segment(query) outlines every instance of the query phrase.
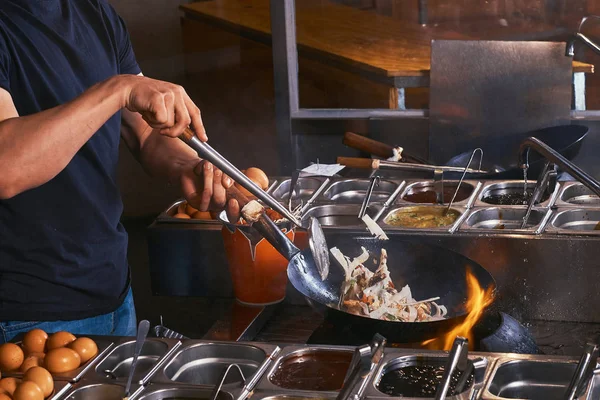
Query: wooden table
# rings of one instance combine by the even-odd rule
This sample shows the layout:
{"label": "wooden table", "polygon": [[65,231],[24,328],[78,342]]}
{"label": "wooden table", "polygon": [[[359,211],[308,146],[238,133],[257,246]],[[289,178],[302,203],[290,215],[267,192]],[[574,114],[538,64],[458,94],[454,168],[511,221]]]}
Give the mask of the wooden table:
{"label": "wooden table", "polygon": [[[432,39],[481,39],[482,28],[474,29],[477,33],[476,37],[450,30],[420,25],[415,22],[403,21],[322,0],[296,0],[297,39],[299,54],[365,77],[376,82],[383,83],[396,89],[391,96],[395,95],[395,108],[405,109],[404,89],[410,87],[427,87],[429,83],[430,61],[430,44]],[[257,41],[269,44],[271,36],[270,21],[270,0],[206,0],[180,6],[186,18],[194,19]],[[585,109],[585,74],[594,72],[594,65],[573,61],[573,77],[576,109]],[[536,34],[547,39],[549,27],[541,25],[535,29],[530,26],[526,27],[528,39],[536,39]],[[516,34],[511,27],[511,34]]]}

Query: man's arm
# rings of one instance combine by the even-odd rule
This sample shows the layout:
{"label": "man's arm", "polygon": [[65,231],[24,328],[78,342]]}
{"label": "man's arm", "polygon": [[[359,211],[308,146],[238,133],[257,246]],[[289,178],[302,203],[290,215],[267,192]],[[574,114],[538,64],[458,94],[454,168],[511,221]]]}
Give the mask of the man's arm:
{"label": "man's arm", "polygon": [[143,77],[121,75],[114,77],[95,85],[70,102],[29,116],[19,117],[10,94],[5,89],[0,89],[0,178],[0,199],[10,198],[22,192],[41,185],[49,181],[65,168],[77,152],[108,119],[118,111],[125,107],[131,111],[140,113],[148,125],[158,129],[161,134],[176,137],[191,123],[201,139],[207,140],[197,108],[180,86]]}

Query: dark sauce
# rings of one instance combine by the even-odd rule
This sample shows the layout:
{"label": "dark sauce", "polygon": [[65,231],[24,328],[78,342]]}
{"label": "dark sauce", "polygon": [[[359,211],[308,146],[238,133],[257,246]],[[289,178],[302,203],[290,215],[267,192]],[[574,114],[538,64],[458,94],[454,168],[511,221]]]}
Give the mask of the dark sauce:
{"label": "dark sauce", "polygon": [[[495,195],[490,195],[483,198],[482,201],[489,204],[498,205],[527,205],[531,199],[534,191],[527,191],[527,193],[518,192],[505,194]],[[541,202],[546,201],[550,196],[547,192],[542,195]]]}
{"label": "dark sauce", "polygon": [[[382,377],[378,385],[378,390],[390,396],[411,397],[433,397],[443,377],[445,366],[423,365],[425,366],[409,366],[388,372]],[[448,396],[458,395],[460,393],[455,393],[456,387],[461,375],[457,372],[452,376]],[[471,374],[464,388],[469,388],[473,382],[473,374]]]}
{"label": "dark sauce", "polygon": [[[427,190],[425,191],[418,191],[406,194],[403,198],[403,200],[414,203],[432,204],[436,204],[436,190]],[[473,193],[473,188],[462,184],[454,201],[459,202],[468,198]],[[443,193],[443,200],[446,204],[450,202],[456,190],[456,186],[445,186]]]}
{"label": "dark sauce", "polygon": [[279,365],[273,374],[270,379],[272,383],[282,388],[289,389],[323,391],[335,391],[341,389],[352,358],[353,352],[327,351],[314,351],[291,357],[284,359]]}

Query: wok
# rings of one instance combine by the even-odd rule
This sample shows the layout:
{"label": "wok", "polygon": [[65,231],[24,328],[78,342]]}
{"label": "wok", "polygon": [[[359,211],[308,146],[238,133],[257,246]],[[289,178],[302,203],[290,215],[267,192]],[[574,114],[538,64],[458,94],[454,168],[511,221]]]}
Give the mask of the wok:
{"label": "wok", "polygon": [[[371,237],[359,237],[349,236],[347,232],[327,235],[327,248],[338,247],[346,256],[355,257],[360,253],[363,245],[374,256],[379,256],[382,247],[388,251],[388,267],[395,286],[400,288],[409,283],[414,299],[419,300],[438,296],[442,298],[437,303],[448,308],[448,319],[429,322],[404,322],[379,320],[348,313],[338,308],[341,285],[344,279],[343,270],[331,256],[329,273],[326,279],[322,280],[311,250],[312,246],[301,252],[291,244],[284,249],[277,248],[289,261],[287,272],[289,280],[296,289],[305,296],[310,303],[325,309],[333,324],[350,325],[361,335],[372,335],[378,332],[392,342],[400,343],[414,342],[434,338],[449,331],[466,317],[465,305],[467,297],[466,272],[470,269],[482,288],[496,287],[493,278],[483,267],[464,256],[443,248],[394,239],[384,241]],[[375,264],[370,261],[364,264],[374,270]],[[319,223],[313,218],[310,225]]]}
{"label": "wok", "polygon": [[[478,178],[495,179],[523,179],[523,170],[518,164],[518,154],[521,143],[530,136],[538,139],[557,151],[566,159],[571,160],[576,157],[582,147],[583,141],[589,130],[586,126],[578,125],[567,125],[541,129],[523,134],[516,134],[511,136],[489,140],[481,147],[484,153],[481,169],[490,172],[478,176]],[[529,161],[528,177],[535,179],[540,175],[544,164],[543,157],[536,153],[531,153]],[[445,165],[465,168],[473,151],[469,151],[458,155],[449,160]],[[477,154],[474,159],[473,164],[479,163]]]}

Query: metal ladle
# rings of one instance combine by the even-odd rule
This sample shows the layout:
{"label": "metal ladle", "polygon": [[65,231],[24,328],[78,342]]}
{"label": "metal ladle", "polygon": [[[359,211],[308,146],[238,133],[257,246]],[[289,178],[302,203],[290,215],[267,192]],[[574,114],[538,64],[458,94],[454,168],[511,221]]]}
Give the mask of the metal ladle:
{"label": "metal ladle", "polygon": [[454,201],[455,201],[457,195],[459,191],[460,187],[463,182],[468,170],[470,169],[470,166],[476,153],[479,151],[481,154],[479,165],[479,169],[481,169],[481,167],[483,160],[483,155],[484,157],[483,150],[480,148],[476,148],[472,153],[470,158],[469,161],[465,167],[462,175],[453,196],[446,210],[445,209],[445,214],[447,214],[450,210]]}
{"label": "metal ladle", "polygon": [[125,389],[125,398],[129,398],[131,386],[137,363],[150,328],[150,324],[148,320],[143,320],[138,324],[138,329],[132,363],[130,369],[129,375]]}

